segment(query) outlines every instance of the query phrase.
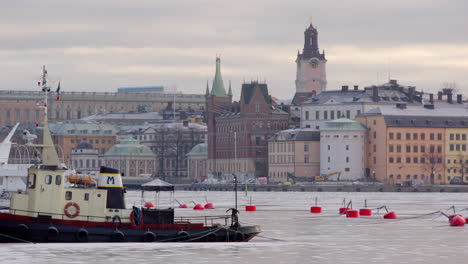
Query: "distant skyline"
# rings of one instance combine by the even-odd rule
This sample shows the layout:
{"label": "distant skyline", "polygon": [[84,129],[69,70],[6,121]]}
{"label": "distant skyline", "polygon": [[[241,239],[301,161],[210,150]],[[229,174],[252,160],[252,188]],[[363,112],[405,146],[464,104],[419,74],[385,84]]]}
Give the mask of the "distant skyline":
{"label": "distant skyline", "polygon": [[70,1],[48,0],[4,1],[0,10],[0,90],[36,90],[43,63],[48,68],[51,79],[60,80],[62,91],[117,91],[118,87],[165,85],[186,93],[204,93],[207,79],[211,85],[215,70],[215,57],[220,54],[223,78],[227,89],[231,79],[235,101],[239,98],[241,83],[253,80],[266,81],[272,96],[282,99],[292,98],[295,90],[296,54],[303,46],[303,32],[310,22],[319,30],[319,48],[326,50],[328,90],[340,89],[341,85],[357,85],[361,87],[387,82],[389,77],[404,85],[410,85],[426,92],[435,92],[445,83],[456,83],[459,91],[468,95],[468,36],[465,32],[468,25],[466,17],[468,2],[463,0],[436,1],[416,0],[371,1],[293,0],[222,1],[192,0],[155,1],[151,0],[92,0]]}

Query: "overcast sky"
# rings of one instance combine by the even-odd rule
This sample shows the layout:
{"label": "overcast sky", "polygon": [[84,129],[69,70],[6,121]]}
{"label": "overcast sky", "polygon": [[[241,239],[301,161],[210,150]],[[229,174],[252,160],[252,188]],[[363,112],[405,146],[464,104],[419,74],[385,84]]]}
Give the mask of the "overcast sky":
{"label": "overcast sky", "polygon": [[63,91],[115,91],[116,87],[159,85],[173,86],[185,93],[204,93],[207,79],[211,82],[215,69],[215,56],[220,53],[222,60],[222,72],[226,87],[231,79],[235,98],[239,97],[241,82],[253,80],[266,81],[273,96],[283,99],[292,97],[295,89],[295,60],[298,48],[302,50],[304,29],[311,21],[319,32],[319,48],[325,50],[328,61],[327,68],[328,90],[338,89],[345,84],[365,86],[386,82],[389,76],[405,85],[411,85],[428,92],[435,91],[447,82],[456,83],[460,91],[468,95],[468,0],[433,1],[429,0],[353,0],[312,0],[278,0],[238,1],[168,0],[13,0],[2,1],[0,9],[0,89],[34,90],[43,64],[47,66],[52,79],[60,79]]}

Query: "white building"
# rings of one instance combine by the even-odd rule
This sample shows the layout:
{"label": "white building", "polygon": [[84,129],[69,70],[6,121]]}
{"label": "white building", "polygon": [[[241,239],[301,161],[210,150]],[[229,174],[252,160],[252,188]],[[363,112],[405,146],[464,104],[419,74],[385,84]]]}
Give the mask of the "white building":
{"label": "white building", "polygon": [[324,123],[320,130],[320,174],[329,178],[329,180],[357,180],[365,177],[365,136],[367,129],[364,125],[352,120],[343,118]]}
{"label": "white building", "polygon": [[82,141],[72,150],[71,157],[72,167],[77,171],[86,174],[93,172],[98,171],[101,165],[101,160],[98,151],[98,149],[94,149],[90,143],[86,141]]}
{"label": "white building", "polygon": [[398,84],[396,80],[390,80],[390,82],[379,86],[366,87],[364,90],[359,90],[357,85],[352,90],[348,90],[348,86],[343,86],[341,90],[328,91],[324,91],[313,98],[307,101],[302,105],[301,114],[301,128],[310,128],[318,130],[323,126],[325,122],[341,118],[353,119],[360,114],[382,105],[394,105],[398,104],[421,105],[422,101],[422,93],[415,91],[415,87],[402,86]]}

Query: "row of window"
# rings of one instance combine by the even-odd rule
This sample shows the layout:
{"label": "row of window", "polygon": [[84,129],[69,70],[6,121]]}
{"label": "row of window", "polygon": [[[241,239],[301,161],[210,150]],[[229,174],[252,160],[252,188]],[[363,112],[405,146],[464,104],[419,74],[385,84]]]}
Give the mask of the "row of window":
{"label": "row of window", "polygon": [[[270,146],[269,150],[271,153],[280,152],[293,152],[295,151],[295,147],[293,143],[285,142],[276,142],[268,144]],[[309,145],[307,144],[306,144],[307,146]]]}
{"label": "row of window", "polygon": [[462,151],[466,152],[467,150],[466,144],[450,144],[449,148],[451,152],[452,151]]}
{"label": "row of window", "polygon": [[451,168],[447,169],[447,173],[455,173],[460,172],[458,173],[463,173],[463,171],[466,173],[468,173],[468,168],[454,168],[450,169]]}
{"label": "row of window", "polygon": [[106,141],[108,145],[109,144],[115,144],[115,141],[111,140],[107,140],[107,142],[105,139],[100,139],[102,140],[97,139],[93,140],[94,139],[89,139],[83,138],[82,140],[78,140],[77,138],[77,140],[71,139],[70,142],[72,143],[76,143],[74,142],[79,143],[81,141],[87,141],[91,144],[97,144],[101,143],[102,144],[106,144]]}
{"label": "row of window", "polygon": [[[29,120],[31,117],[31,110],[29,109],[24,109],[23,112],[23,118],[27,120]],[[15,114],[15,118],[16,120],[20,120],[21,118],[21,111],[20,109],[16,109],[14,110]],[[11,113],[11,109],[5,109],[5,115],[6,119],[11,119],[12,115]],[[40,120],[40,110],[34,110],[35,114],[34,117],[36,120]]]}
{"label": "row of window", "polygon": [[[425,157],[407,157],[403,160],[405,160],[405,163],[411,163],[415,164],[420,163],[425,164],[423,163],[429,162],[430,164],[441,163],[442,163],[442,158],[440,157],[430,157],[426,159]],[[403,158],[401,157],[389,157],[389,163],[402,163]]]}
{"label": "row of window", "polygon": [[[392,179],[395,177],[397,179],[401,179],[402,177],[402,175],[400,174],[393,176],[395,175],[391,174],[390,173],[389,178]],[[426,178],[425,175],[422,174],[419,176],[421,180],[424,180]],[[417,180],[418,179],[418,175],[416,174],[414,174],[412,178],[415,180]],[[407,180],[411,179],[411,175],[409,174],[407,174],[406,177]],[[438,179],[440,180],[442,179],[442,175],[440,174],[438,174]]]}
{"label": "row of window", "polygon": [[[426,133],[405,133],[405,139],[408,140],[426,140]],[[391,132],[389,134],[389,139],[391,140],[395,139],[395,135],[397,140],[401,140],[402,138],[402,133],[398,132],[397,133]],[[429,139],[431,140],[435,140],[436,136],[435,133],[429,133]],[[442,133],[437,133],[437,140],[442,140],[443,136],[442,137]]]}
{"label": "row of window", "polygon": [[465,140],[467,139],[466,134],[460,134],[456,133],[458,134],[451,133],[449,136],[450,140]]}
{"label": "row of window", "polygon": [[[348,163],[350,162],[350,159],[347,155],[345,158],[345,162]],[[331,161],[331,157],[330,156],[328,157],[327,158],[328,163],[332,162]],[[335,163],[335,160],[334,161]]]}
{"label": "row of window", "polygon": [[[334,120],[335,118],[335,112],[336,114],[336,119],[343,118],[345,117],[349,119],[354,117],[355,116],[351,117],[351,112],[350,110],[346,110],[342,111],[338,110],[336,112],[332,110],[328,111],[323,111],[322,115],[321,116],[321,111],[315,111],[315,120],[321,120],[322,116],[323,118],[323,120]],[[309,120],[310,118],[310,116],[309,111],[305,111],[305,120]],[[358,110],[356,111],[356,115],[358,115],[362,112],[359,110]]]}
{"label": "row of window", "polygon": [[280,155],[274,156],[276,155],[271,155],[269,161],[269,163],[274,164],[280,164],[293,163],[294,157],[295,156],[289,155]]}
{"label": "row of window", "polygon": [[[424,145],[419,146],[417,145],[413,145],[411,148],[411,145],[406,145],[405,149],[407,154],[412,152],[415,153],[422,152],[422,153],[426,152],[426,146]],[[402,152],[402,145],[396,145],[390,144],[389,147],[389,152],[398,152],[398,153]],[[442,153],[442,145],[436,145],[438,146],[432,145],[430,145],[429,148],[429,152],[433,153],[436,152],[436,147],[438,153]],[[374,152],[376,152],[376,145],[374,145]]]}

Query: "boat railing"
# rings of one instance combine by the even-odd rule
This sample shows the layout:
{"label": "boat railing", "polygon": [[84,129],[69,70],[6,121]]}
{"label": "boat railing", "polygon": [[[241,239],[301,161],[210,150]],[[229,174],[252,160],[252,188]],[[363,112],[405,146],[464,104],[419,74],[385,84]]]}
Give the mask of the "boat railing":
{"label": "boat railing", "polygon": [[213,226],[222,224],[219,222],[224,222],[224,225],[228,225],[230,221],[231,223],[232,221],[232,216],[230,215],[218,215],[216,216],[202,216],[182,217],[175,217],[175,220],[174,218],[175,223],[202,223],[206,226]]}

